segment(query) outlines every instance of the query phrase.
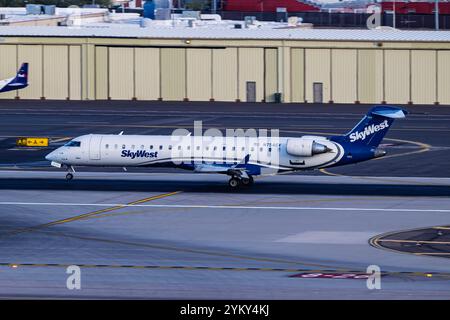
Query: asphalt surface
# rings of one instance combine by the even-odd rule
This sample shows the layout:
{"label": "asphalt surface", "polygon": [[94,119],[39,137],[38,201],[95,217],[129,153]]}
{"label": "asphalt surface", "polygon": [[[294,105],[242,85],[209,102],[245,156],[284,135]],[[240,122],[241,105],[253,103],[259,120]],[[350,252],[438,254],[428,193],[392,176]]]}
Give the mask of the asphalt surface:
{"label": "asphalt surface", "polygon": [[[74,181],[67,183],[60,172],[1,171],[0,178],[3,190],[0,194],[0,297],[59,298],[80,298],[229,299],[450,299],[450,260],[378,249],[368,242],[374,236],[396,230],[419,228],[424,224],[441,225],[448,223],[450,204],[448,196],[362,195],[347,188],[355,184],[368,186],[375,192],[377,186],[388,185],[398,188],[414,185],[419,189],[429,186],[450,186],[450,179],[412,178],[363,178],[316,176],[278,176],[256,181],[254,192],[225,192],[226,176],[195,174],[176,175],[163,173],[144,175],[134,173],[79,173]],[[369,265],[378,265],[382,273],[380,290],[368,290],[365,279],[341,279],[350,275],[365,274]],[[81,290],[68,290],[66,268],[71,265],[81,266]],[[322,194],[301,193],[313,184],[321,184]],[[32,179],[39,188],[28,189],[19,187],[27,179]],[[335,195],[334,189],[347,187],[346,195]],[[149,185],[147,191],[143,186],[135,188],[139,182]],[[318,278],[317,274],[342,278]],[[279,185],[284,186],[281,192],[276,193]],[[271,188],[274,192],[259,192]]]}
{"label": "asphalt surface", "polygon": [[[202,120],[205,128],[276,128],[284,136],[315,134],[331,135],[345,133],[358,122],[371,106],[189,103],[16,101],[0,101],[0,297],[55,298],[252,299],[450,299],[450,259],[442,259],[449,247],[437,238],[427,237],[427,245],[411,246],[404,252],[381,244],[384,237],[397,235],[396,240],[414,239],[430,234],[430,226],[447,226],[450,212],[450,171],[448,163],[450,107],[408,106],[409,118],[394,123],[382,146],[388,153],[387,157],[356,165],[322,171],[257,179],[254,187],[233,191],[227,188],[227,176],[195,174],[171,169],[139,169],[126,173],[104,168],[99,170],[78,168],[74,181],[64,181],[65,171],[49,167],[43,156],[72,137],[90,133],[167,134],[178,128],[191,129],[194,121]],[[51,138],[51,147],[42,149],[15,147],[15,138],[25,136],[46,136]],[[352,279],[352,275],[364,275],[369,265],[378,265],[382,272],[381,290],[368,290],[365,278]],[[66,268],[71,265],[81,266],[81,290],[68,290]],[[437,247],[441,256],[433,255]]]}
{"label": "asphalt surface", "polygon": [[446,225],[442,226],[438,226],[415,229],[390,232],[389,233],[376,236],[369,241],[373,246],[399,252],[410,253],[422,255],[426,255],[435,257],[450,258],[450,226]]}
{"label": "asphalt surface", "polygon": [[[279,129],[282,136],[300,136],[306,134],[331,135],[344,133],[351,129],[372,106],[366,105],[324,105],[221,103],[160,103],[111,101],[107,102],[29,101],[0,101],[0,111],[2,115],[0,119],[0,168],[44,168],[48,171],[48,163],[44,159],[44,155],[70,138],[89,133],[118,133],[123,130],[127,134],[170,134],[174,129],[181,128],[192,129],[194,121],[202,121],[204,129],[217,128],[222,130],[239,128],[270,129]],[[405,106],[410,113],[407,119],[394,122],[381,146],[389,153],[387,157],[359,164],[330,169],[329,172],[336,174],[369,176],[383,176],[450,177],[450,168],[448,164],[450,141],[447,137],[450,132],[450,107]],[[15,148],[15,139],[22,136],[46,136],[52,139],[51,148],[40,150]],[[174,171],[158,169],[156,172],[172,172]]]}

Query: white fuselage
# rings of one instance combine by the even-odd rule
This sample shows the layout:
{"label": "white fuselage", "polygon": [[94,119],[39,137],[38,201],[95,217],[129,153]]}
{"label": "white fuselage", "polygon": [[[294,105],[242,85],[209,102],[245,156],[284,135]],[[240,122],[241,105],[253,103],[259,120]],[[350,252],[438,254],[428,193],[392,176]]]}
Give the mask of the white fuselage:
{"label": "white fuselage", "polygon": [[216,138],[201,136],[187,136],[183,137],[163,136],[135,135],[105,135],[92,134],[79,137],[49,154],[46,158],[54,163],[69,166],[135,167],[154,166],[170,166],[206,172],[212,168],[211,172],[215,172],[216,167],[237,165],[249,154],[248,166],[259,169],[251,175],[263,175],[286,171],[307,170],[326,167],[337,163],[342,157],[344,153],[342,146],[324,137],[305,136],[301,139],[311,139],[327,148],[327,152],[308,156],[295,156],[287,152],[287,141],[294,138],[268,138],[230,137]]}

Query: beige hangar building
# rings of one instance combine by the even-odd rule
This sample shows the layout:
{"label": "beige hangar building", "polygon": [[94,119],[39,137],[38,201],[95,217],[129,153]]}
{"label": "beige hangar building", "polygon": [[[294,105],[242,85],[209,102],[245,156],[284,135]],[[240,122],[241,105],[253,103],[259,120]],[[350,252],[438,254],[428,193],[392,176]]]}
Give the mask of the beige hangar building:
{"label": "beige hangar building", "polygon": [[234,29],[114,27],[108,28],[34,27],[18,27],[2,26],[0,30],[0,80],[12,76],[22,62],[30,62],[29,87],[20,91],[1,94],[0,99],[137,100],[274,102],[277,93],[281,93],[281,101],[288,103],[320,102],[329,103],[450,104],[450,32],[378,30],[279,29]]}

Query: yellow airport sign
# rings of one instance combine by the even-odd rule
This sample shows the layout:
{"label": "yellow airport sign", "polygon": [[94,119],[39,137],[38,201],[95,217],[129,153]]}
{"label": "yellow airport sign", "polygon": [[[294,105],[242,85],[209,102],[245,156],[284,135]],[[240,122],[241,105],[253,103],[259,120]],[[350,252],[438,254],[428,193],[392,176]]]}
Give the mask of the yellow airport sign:
{"label": "yellow airport sign", "polygon": [[41,137],[21,137],[16,140],[16,144],[17,146],[34,147],[47,147],[49,144],[49,138]]}

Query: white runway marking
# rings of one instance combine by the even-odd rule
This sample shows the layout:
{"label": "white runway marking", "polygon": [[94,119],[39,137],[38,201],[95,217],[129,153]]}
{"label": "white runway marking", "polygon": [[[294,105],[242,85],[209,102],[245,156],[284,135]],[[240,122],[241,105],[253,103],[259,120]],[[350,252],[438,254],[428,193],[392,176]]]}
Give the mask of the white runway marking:
{"label": "white runway marking", "polygon": [[266,210],[297,210],[336,211],[369,211],[402,212],[417,212],[440,213],[450,213],[450,209],[425,209],[403,208],[366,208],[344,207],[286,207],[264,206],[239,206],[217,205],[200,205],[180,204],[176,205],[164,204],[130,204],[121,204],[91,203],[65,203],[43,202],[0,202],[0,206],[5,205],[37,206],[83,206],[106,207],[113,207],[117,206],[128,207],[168,208],[204,209],[233,209]]}
{"label": "white runway marking", "polygon": [[274,242],[294,243],[319,244],[366,244],[368,239],[381,232],[373,231],[368,231],[364,232],[358,231],[308,231],[295,234],[277,240]]}

